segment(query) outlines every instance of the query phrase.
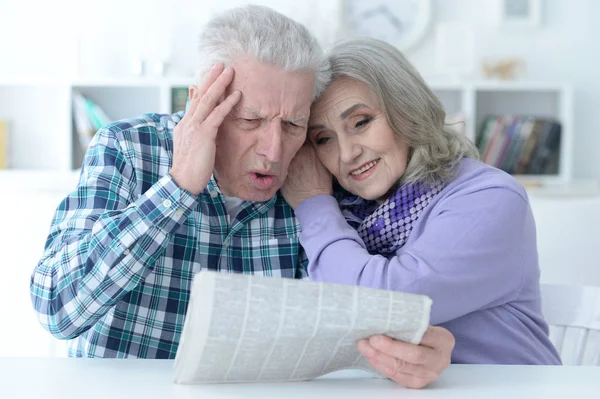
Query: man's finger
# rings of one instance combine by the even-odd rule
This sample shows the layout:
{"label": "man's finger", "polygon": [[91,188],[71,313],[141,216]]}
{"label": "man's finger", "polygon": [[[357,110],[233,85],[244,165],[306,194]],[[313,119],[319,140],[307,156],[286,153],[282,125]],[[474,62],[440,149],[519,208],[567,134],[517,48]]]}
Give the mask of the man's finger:
{"label": "man's finger", "polygon": [[216,131],[220,126],[225,118],[231,111],[241,98],[241,93],[238,89],[232,93],[220,104],[214,109],[206,119],[204,123]]}
{"label": "man's finger", "polygon": [[217,103],[224,95],[228,86],[232,82],[234,73],[232,67],[227,67],[209,88],[200,98],[192,120],[201,122],[205,120],[213,111],[217,105]]}
{"label": "man's finger", "polygon": [[222,73],[224,69],[224,64],[219,62],[219,63],[214,64],[212,68],[207,72],[203,78],[201,84],[194,86],[193,96],[190,91],[190,104],[188,110],[184,116],[185,117],[193,118],[198,106],[200,99],[208,90],[211,86],[217,79]]}

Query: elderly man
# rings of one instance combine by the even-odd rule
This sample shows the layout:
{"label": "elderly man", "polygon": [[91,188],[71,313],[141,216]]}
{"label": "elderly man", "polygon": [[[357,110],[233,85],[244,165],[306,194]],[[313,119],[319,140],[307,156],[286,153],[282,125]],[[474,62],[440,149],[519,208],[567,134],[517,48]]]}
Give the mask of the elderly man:
{"label": "elderly man", "polygon": [[[201,63],[198,84],[190,87],[188,109],[171,115],[147,114],[139,118],[115,122],[101,129],[95,136],[85,158],[77,188],[61,202],[54,217],[43,255],[34,271],[30,286],[33,305],[43,326],[56,337],[70,340],[69,355],[80,357],[174,358],[176,352],[189,299],[192,276],[202,269],[304,279],[307,261],[298,242],[299,226],[290,207],[277,192],[286,178],[288,165],[305,140],[311,103],[322,91],[329,80],[318,43],[303,26],[265,7],[250,6],[229,11],[209,22],[200,40]],[[431,327],[419,347],[377,336],[359,343],[359,349],[376,368],[406,386],[421,387],[436,379],[448,364],[454,337],[444,329]]]}

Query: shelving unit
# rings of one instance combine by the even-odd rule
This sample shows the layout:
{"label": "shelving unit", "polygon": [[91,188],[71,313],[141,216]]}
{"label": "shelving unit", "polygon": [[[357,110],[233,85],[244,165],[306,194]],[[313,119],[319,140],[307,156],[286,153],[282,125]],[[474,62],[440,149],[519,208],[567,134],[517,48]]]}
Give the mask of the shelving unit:
{"label": "shelving unit", "polygon": [[[11,128],[11,156],[13,169],[25,169],[59,171],[72,171],[81,165],[82,154],[72,120],[72,94],[77,90],[94,101],[114,120],[138,116],[149,112],[172,113],[171,102],[174,89],[186,88],[194,81],[190,78],[77,80],[72,82],[17,79],[9,81],[0,81],[0,119],[10,120]],[[572,87],[561,83],[509,82],[486,81],[463,83],[452,83],[429,81],[430,86],[444,105],[448,115],[461,114],[465,121],[465,134],[474,141],[485,117],[491,114],[523,114],[557,119],[562,125],[559,174],[550,176],[522,176],[526,179],[539,179],[551,183],[568,183],[571,179],[573,136],[573,120]]]}
{"label": "shelving unit", "polygon": [[38,79],[28,80],[24,78],[0,82],[0,119],[8,120],[10,125],[10,150],[11,170],[71,171],[80,167],[83,155],[72,119],[72,94],[77,91],[90,98],[100,106],[112,120],[135,117],[150,112],[171,113],[171,97],[173,89],[187,87],[193,82],[193,78],[157,79],[110,79],[67,81],[50,81]]}
{"label": "shelving unit", "polygon": [[448,115],[462,113],[465,121],[465,133],[471,140],[475,141],[485,119],[488,115],[524,115],[558,120],[562,125],[558,175],[518,175],[520,180],[531,183],[567,184],[572,178],[572,158],[574,133],[573,128],[573,91],[570,85],[559,83],[482,81],[456,85],[442,83],[430,82],[430,86],[443,104]]}

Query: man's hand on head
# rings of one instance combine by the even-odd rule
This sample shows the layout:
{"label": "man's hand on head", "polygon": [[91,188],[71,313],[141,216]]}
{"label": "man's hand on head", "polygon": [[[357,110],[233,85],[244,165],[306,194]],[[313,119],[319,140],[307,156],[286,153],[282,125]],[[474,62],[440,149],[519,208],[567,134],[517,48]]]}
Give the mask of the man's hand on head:
{"label": "man's hand on head", "polygon": [[381,335],[373,336],[358,342],[358,348],[370,365],[387,377],[408,388],[423,388],[438,379],[441,374],[451,363],[451,354],[455,344],[454,336],[447,330],[441,327],[430,326],[424,335],[420,344],[416,345],[392,339]]}
{"label": "man's hand on head", "polygon": [[306,142],[297,153],[293,159],[289,167],[286,179],[281,189],[283,196],[293,209],[296,209],[301,202],[314,196],[321,195],[331,195],[333,192],[332,176],[318,158],[312,144]]}
{"label": "man's hand on head", "polygon": [[174,143],[173,162],[172,167],[169,173],[179,186],[195,195],[199,194],[206,186],[214,169],[217,132],[224,119],[241,98],[241,94],[238,90],[230,94],[218,105],[219,100],[223,98],[227,88],[233,80],[234,72],[232,68],[224,68],[223,63],[218,63],[206,74],[201,84],[190,89],[190,104],[184,116],[174,129],[173,138]]}

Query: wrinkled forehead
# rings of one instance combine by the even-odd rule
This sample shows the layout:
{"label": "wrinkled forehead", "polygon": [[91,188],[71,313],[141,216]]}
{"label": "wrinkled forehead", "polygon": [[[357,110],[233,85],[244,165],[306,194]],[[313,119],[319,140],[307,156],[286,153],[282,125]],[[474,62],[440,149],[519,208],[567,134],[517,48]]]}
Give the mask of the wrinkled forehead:
{"label": "wrinkled forehead", "polygon": [[277,68],[251,61],[234,64],[235,73],[234,78],[229,90],[239,90],[243,93],[237,109],[251,109],[267,116],[284,115],[288,117],[303,116],[307,117],[310,111],[314,89],[314,73],[302,71],[283,71]]}
{"label": "wrinkled forehead", "polygon": [[322,123],[326,120],[335,120],[340,119],[344,111],[356,104],[364,104],[371,108],[379,108],[379,101],[376,95],[370,90],[366,84],[351,78],[345,77],[339,77],[332,81],[318,100],[314,102],[311,108],[311,123]]}

